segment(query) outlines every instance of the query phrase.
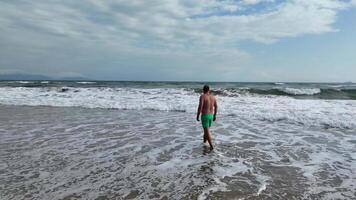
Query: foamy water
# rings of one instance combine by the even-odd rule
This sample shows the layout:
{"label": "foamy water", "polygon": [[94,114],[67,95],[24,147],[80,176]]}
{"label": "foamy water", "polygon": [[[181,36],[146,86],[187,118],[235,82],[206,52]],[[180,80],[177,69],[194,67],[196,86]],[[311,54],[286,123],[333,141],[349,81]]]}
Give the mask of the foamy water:
{"label": "foamy water", "polygon": [[[22,87],[0,87],[0,104],[7,105],[53,106],[66,107],[101,108],[128,110],[142,110],[175,111],[191,113],[196,112],[199,94],[192,90],[181,88],[155,88],[151,89],[131,88],[92,88],[50,87],[30,88]],[[305,126],[333,127],[349,129],[356,128],[356,100],[335,100],[313,99],[297,99],[285,96],[259,95],[241,95],[237,97],[233,96],[218,96],[219,106],[219,113],[223,115],[234,115],[243,117],[252,121],[257,120],[263,120],[271,122],[278,121],[285,121],[292,124],[301,124]]]}
{"label": "foamy water", "polygon": [[268,121],[264,120],[256,120],[246,115],[219,115],[212,129],[216,149],[212,151],[202,143],[202,131],[199,123],[195,121],[194,113],[138,110],[117,110],[57,107],[0,106],[0,199],[353,199],[355,195],[356,154],[355,150],[356,142],[355,129],[308,126],[283,120]]}
{"label": "foamy water", "polygon": [[147,83],[82,81],[74,82],[34,81],[0,82],[0,199],[166,199],[355,199],[356,193],[356,115],[355,86],[351,84],[291,84],[287,83],[265,84],[249,84],[227,83],[216,85],[215,91],[219,103],[218,120],[211,128],[216,149],[210,152],[208,147],[202,144],[202,126],[194,120],[200,91],[194,83]]}

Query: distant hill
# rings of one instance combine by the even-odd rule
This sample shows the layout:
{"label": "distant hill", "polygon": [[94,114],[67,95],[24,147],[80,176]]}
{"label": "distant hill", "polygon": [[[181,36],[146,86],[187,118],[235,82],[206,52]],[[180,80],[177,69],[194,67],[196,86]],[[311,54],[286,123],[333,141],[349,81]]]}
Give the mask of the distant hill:
{"label": "distant hill", "polygon": [[82,77],[52,77],[43,75],[35,74],[26,74],[15,73],[11,74],[0,74],[0,80],[89,80],[88,78]]}
{"label": "distant hill", "polygon": [[52,80],[53,78],[47,76],[34,74],[0,74],[0,80]]}

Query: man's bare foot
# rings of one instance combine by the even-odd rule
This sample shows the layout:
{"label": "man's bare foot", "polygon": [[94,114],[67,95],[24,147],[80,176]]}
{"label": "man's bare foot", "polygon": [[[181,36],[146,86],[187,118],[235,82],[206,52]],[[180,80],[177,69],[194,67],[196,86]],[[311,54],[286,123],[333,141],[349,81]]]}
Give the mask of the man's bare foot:
{"label": "man's bare foot", "polygon": [[210,150],[213,150],[215,148],[212,146],[210,146]]}

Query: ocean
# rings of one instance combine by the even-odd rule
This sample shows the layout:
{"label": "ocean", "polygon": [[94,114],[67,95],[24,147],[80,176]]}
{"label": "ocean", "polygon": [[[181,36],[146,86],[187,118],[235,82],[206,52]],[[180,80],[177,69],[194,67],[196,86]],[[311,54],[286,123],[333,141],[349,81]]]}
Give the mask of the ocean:
{"label": "ocean", "polygon": [[356,83],[208,83],[217,99],[219,107],[217,120],[212,127],[212,137],[215,148],[212,152],[203,142],[203,133],[200,123],[195,120],[198,101],[204,82],[140,82],[106,81],[0,81],[0,199],[178,199],[356,199]]}

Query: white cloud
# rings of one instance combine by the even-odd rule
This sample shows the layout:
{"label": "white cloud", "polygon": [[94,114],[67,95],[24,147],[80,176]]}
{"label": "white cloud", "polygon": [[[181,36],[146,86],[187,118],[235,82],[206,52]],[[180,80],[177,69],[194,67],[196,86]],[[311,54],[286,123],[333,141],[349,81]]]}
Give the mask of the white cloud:
{"label": "white cloud", "polygon": [[[266,13],[253,13],[239,15],[239,8],[259,3],[263,0],[245,0],[240,2],[230,1],[201,0],[142,1],[135,0],[127,1],[105,1],[91,0],[90,3],[71,3],[60,1],[55,4],[44,1],[37,1],[31,4],[19,5],[8,3],[1,3],[1,13],[2,25],[10,26],[18,23],[51,33],[81,39],[98,40],[119,43],[124,40],[133,45],[141,44],[143,40],[148,40],[158,46],[181,46],[222,44],[224,42],[238,42],[242,40],[253,40],[259,42],[274,41],[286,37],[292,37],[304,34],[313,34],[334,31],[332,25],[339,10],[346,8],[347,4],[343,1],[325,0],[293,0],[280,4],[273,10]],[[264,0],[273,5],[273,1]]]}
{"label": "white cloud", "polygon": [[[50,60],[41,62],[41,65],[52,66],[52,71],[75,62],[76,66],[88,67],[89,60],[100,60],[100,57],[109,57],[115,62],[123,64],[123,60],[117,60],[120,55],[125,55],[126,63],[137,62],[133,57],[138,56],[160,60],[164,57],[168,58],[167,62],[180,62],[185,66],[193,67],[198,65],[224,68],[228,70],[239,67],[253,57],[237,47],[241,41],[247,40],[262,43],[272,43],[284,38],[301,36],[307,34],[318,34],[337,31],[333,26],[337,16],[338,12],[354,4],[355,0],[346,2],[341,0],[289,0],[282,3],[272,0],[170,0],[164,1],[154,0],[150,1],[134,0],[107,0],[71,1],[67,0],[55,1],[38,0],[29,2],[21,2],[12,1],[0,2],[0,42],[3,46],[0,51],[4,53],[1,59],[0,64],[7,65],[18,61],[4,58],[14,56],[9,54],[9,49],[4,49],[5,44],[8,48],[20,48],[26,63],[33,62],[33,66],[38,65],[37,61],[50,55]],[[264,6],[258,9],[253,6],[262,2]]]}

